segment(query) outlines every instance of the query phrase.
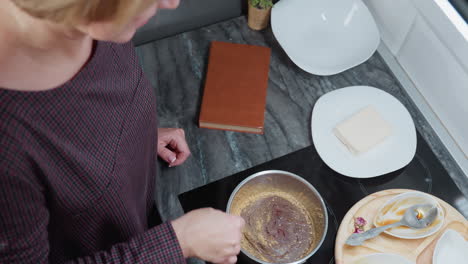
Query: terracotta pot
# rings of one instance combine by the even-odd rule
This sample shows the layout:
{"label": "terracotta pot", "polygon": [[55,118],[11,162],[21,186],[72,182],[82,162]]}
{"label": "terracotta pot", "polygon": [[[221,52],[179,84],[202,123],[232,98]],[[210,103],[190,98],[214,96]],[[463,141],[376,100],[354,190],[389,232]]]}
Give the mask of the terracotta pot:
{"label": "terracotta pot", "polygon": [[251,29],[256,30],[261,30],[267,27],[268,25],[269,20],[271,11],[271,7],[270,7],[266,9],[261,9],[254,7],[253,6],[249,4],[248,7],[248,25]]}

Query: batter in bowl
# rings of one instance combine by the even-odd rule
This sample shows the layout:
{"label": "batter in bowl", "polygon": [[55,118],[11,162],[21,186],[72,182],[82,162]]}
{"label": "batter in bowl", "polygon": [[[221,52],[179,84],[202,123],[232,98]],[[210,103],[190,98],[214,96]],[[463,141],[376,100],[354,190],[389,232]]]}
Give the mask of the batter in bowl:
{"label": "batter in bowl", "polygon": [[243,248],[258,258],[268,262],[281,263],[293,262],[305,256],[309,251],[314,240],[314,236],[310,217],[303,208],[285,198],[275,195],[264,197],[253,202],[242,210],[241,215],[246,222],[244,230]]}

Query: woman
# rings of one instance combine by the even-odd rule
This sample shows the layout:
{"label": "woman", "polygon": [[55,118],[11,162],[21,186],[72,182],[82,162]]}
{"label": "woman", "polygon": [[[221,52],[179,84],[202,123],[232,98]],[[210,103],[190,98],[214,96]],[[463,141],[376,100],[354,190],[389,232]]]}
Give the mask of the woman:
{"label": "woman", "polygon": [[148,219],[153,204],[156,153],[172,167],[183,163],[190,153],[181,129],[157,129],[155,100],[153,91],[138,65],[130,40],[138,27],[142,26],[160,8],[176,8],[178,0],[2,0],[0,4],[0,127],[0,263],[183,263],[187,257],[196,257],[216,263],[235,263],[239,249],[243,219],[208,208],[193,211],[171,222],[151,227]]}

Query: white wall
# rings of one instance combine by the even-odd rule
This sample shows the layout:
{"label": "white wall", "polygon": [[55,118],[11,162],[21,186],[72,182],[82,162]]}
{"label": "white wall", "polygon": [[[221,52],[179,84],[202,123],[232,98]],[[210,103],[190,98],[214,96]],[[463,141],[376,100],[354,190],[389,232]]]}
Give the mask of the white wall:
{"label": "white wall", "polygon": [[417,104],[427,104],[419,109],[427,109],[423,113],[456,160],[468,176],[468,26],[456,13],[446,0],[363,0],[371,11],[379,27],[382,40],[412,81],[418,91],[407,91],[410,95]]}

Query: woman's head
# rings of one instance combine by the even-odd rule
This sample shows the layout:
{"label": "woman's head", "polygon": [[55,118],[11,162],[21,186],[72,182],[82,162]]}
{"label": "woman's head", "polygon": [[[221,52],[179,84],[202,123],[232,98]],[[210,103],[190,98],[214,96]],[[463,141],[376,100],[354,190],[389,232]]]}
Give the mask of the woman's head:
{"label": "woman's head", "polygon": [[179,0],[10,0],[19,8],[34,17],[69,26],[89,35],[93,38],[99,40],[119,42],[125,42],[130,40],[133,36],[138,28],[145,24],[156,12],[157,9],[170,9],[175,8],[179,5]]}

